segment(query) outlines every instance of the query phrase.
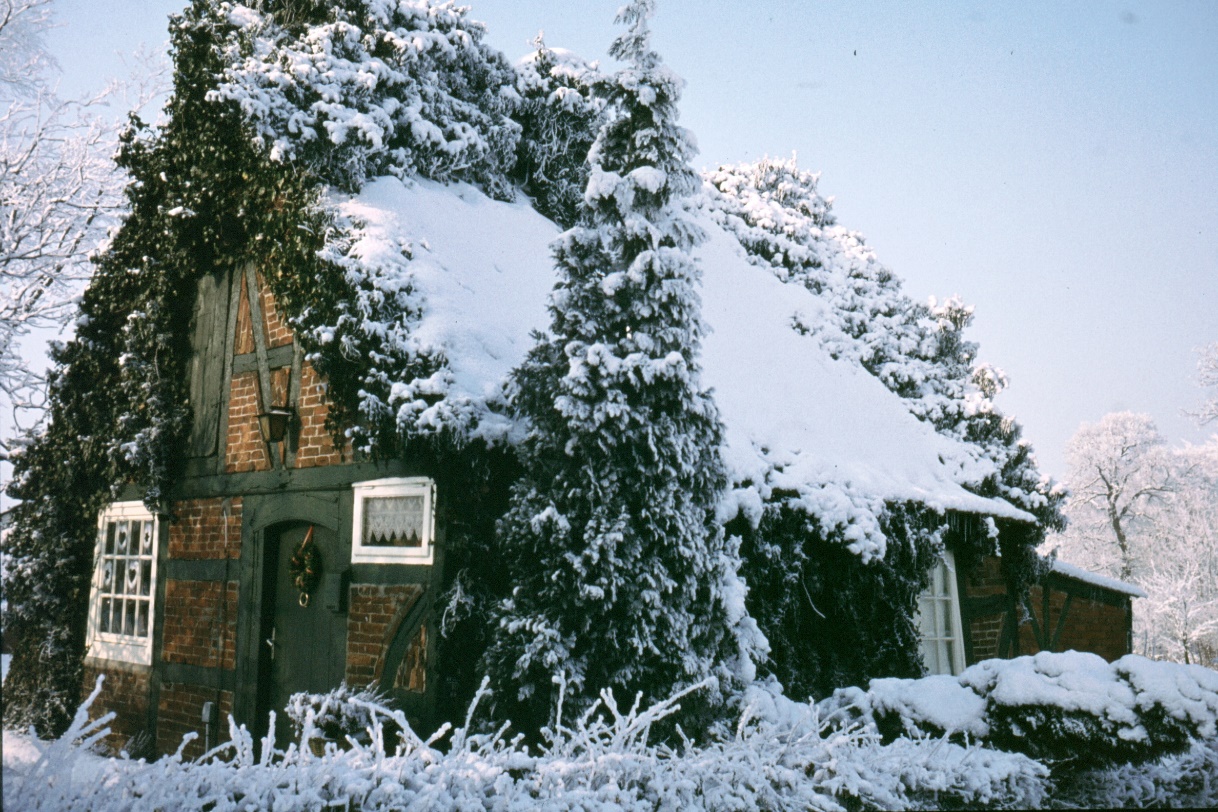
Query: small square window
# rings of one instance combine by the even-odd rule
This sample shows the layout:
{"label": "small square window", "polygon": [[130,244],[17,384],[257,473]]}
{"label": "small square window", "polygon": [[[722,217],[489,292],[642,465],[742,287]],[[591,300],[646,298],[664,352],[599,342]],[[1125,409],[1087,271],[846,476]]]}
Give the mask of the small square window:
{"label": "small square window", "polygon": [[945,552],[943,558],[933,566],[929,586],[919,595],[917,620],[922,658],[929,674],[958,674],[965,668],[963,640],[954,557],[951,552]]}
{"label": "small square window", "polygon": [[425,478],[392,478],[353,484],[355,494],[352,557],[354,563],[432,564],[433,560],[435,486],[432,480]]}
{"label": "small square window", "polygon": [[89,615],[87,630],[90,657],[151,665],[156,577],[156,544],[158,521],[141,502],[120,502],[111,505],[100,515],[94,574],[91,585]]}

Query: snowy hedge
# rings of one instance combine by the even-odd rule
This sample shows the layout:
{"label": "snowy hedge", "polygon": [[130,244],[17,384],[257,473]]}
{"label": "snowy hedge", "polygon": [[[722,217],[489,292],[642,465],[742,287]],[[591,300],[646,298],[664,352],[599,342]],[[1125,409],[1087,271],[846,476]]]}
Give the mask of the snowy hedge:
{"label": "snowy hedge", "polygon": [[888,742],[902,735],[948,736],[951,740],[982,743],[1007,751],[1019,752],[1072,769],[1144,762],[1171,753],[1185,752],[1194,741],[1218,738],[1218,673],[1202,667],[1155,661],[1131,654],[1109,664],[1095,654],[1073,652],[1043,653],[1006,660],[987,660],[972,666],[958,676],[934,676],[919,680],[877,679],[867,689],[843,688],[817,706],[826,718],[837,723],[852,723],[860,718]]}
{"label": "snowy hedge", "polygon": [[[697,809],[839,810],[850,808],[912,809],[944,806],[1031,807],[1044,803],[1047,771],[1028,757],[927,739],[882,743],[873,731],[830,729],[819,722],[814,709],[754,688],[736,728],[703,747],[688,743],[676,748],[648,743],[650,727],[677,709],[680,695],[647,709],[620,709],[609,693],[585,716],[551,730],[541,746],[530,749],[504,727],[491,734],[473,733],[469,717],[462,728],[444,728],[426,742],[413,737],[403,715],[371,704],[363,706],[374,716],[369,746],[348,740],[344,750],[328,743],[320,756],[298,741],[279,751],[264,740],[260,749],[244,727],[230,726],[231,740],[191,763],[176,755],[154,762],[98,759],[88,748],[105,736],[108,716],[88,723],[86,703],[63,738],[49,743],[31,740],[39,755],[27,764],[6,761],[4,808],[11,810],[263,810],[345,809],[512,810],[610,810]],[[404,741],[388,751],[382,731],[386,722],[401,726]],[[316,737],[316,728],[307,717],[301,742]]]}
{"label": "snowy hedge", "polygon": [[[6,736],[4,808],[14,810],[303,810],[307,809],[562,810],[744,809],[795,810],[986,808],[1140,808],[1218,805],[1218,673],[1130,656],[1109,665],[1089,655],[1066,653],[983,662],[957,677],[874,681],[869,691],[843,691],[816,706],[792,702],[770,681],[747,689],[736,724],[701,743],[656,744],[649,734],[700,685],[648,708],[619,708],[609,691],[581,718],[554,722],[537,745],[529,746],[505,724],[494,730],[475,720],[489,697],[484,683],[460,727],[446,725],[426,741],[415,736],[403,715],[347,690],[294,702],[301,737],[284,745],[267,738],[258,743],[244,727],[230,723],[230,739],[193,762],[177,753],[154,763],[96,755],[111,714],[90,723],[87,709],[100,692],[100,681],[63,738],[48,742]],[[1046,765],[1024,753],[994,748],[1054,741],[1076,754],[1104,750],[1119,763],[1090,767],[1076,760],[1068,774],[1051,775]],[[365,723],[341,744],[320,738],[327,718]],[[1060,712],[1057,723],[1014,731],[1015,718],[1042,719],[1033,710]],[[1140,744],[1140,749],[1112,750],[1114,740]],[[1186,731],[1180,744],[1163,730]]]}

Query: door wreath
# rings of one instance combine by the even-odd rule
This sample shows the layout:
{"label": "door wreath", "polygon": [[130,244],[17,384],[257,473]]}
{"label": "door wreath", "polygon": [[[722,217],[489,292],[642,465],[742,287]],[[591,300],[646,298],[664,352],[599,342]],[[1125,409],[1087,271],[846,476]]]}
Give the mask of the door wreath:
{"label": "door wreath", "polygon": [[311,525],[302,541],[295,551],[289,563],[289,573],[292,584],[301,592],[298,600],[300,607],[307,607],[312,593],[320,580],[322,565],[321,556],[313,539],[314,527]]}

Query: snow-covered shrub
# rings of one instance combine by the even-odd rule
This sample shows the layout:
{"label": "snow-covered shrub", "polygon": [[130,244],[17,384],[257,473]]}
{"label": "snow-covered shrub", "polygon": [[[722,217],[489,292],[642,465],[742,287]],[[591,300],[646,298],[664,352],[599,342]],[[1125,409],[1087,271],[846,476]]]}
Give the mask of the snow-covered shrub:
{"label": "snow-covered shrub", "polygon": [[519,98],[514,89],[515,75],[503,55],[482,42],[486,27],[466,17],[469,8],[435,0],[349,0],[318,5],[302,20],[281,20],[276,14],[239,4],[224,4],[232,30],[221,47],[227,67],[215,98],[236,101],[273,161],[300,161],[328,182],[349,190],[358,189],[367,178],[391,172],[399,177],[416,174],[437,180],[466,180],[482,185],[490,195],[510,199],[513,192],[504,175],[511,166],[520,129],[509,117]]}
{"label": "snow-covered shrub", "polygon": [[[176,754],[152,763],[100,758],[81,746],[105,735],[104,720],[89,724],[86,703],[63,738],[49,743],[30,741],[40,756],[31,764],[5,763],[4,800],[5,810],[88,810],[94,812],[229,810],[405,809],[452,810],[580,810],[606,812],[665,809],[697,810],[756,809],[775,810],[914,809],[949,807],[1030,808],[1045,802],[1047,769],[1027,757],[928,739],[882,743],[876,734],[857,729],[829,729],[817,719],[815,710],[761,689],[750,690],[739,724],[716,740],[701,746],[687,742],[677,749],[650,743],[648,732],[676,711],[685,693],[646,708],[619,709],[609,691],[584,715],[555,725],[538,748],[529,748],[505,726],[488,733],[471,733],[471,720],[485,693],[480,691],[462,727],[444,727],[427,741],[414,737],[401,714],[370,703],[372,741],[343,750],[329,745],[320,756],[295,743],[277,744],[271,735],[258,746],[245,728],[229,724],[231,740],[192,762]],[[388,721],[403,726],[400,742],[391,752],[383,745],[383,725]]]}
{"label": "snow-covered shrub", "polygon": [[516,88],[522,99],[514,116],[522,129],[512,176],[533,199],[538,211],[567,229],[575,224],[588,180],[587,155],[603,122],[604,99],[594,95],[592,89],[600,77],[596,63],[588,63],[567,50],[546,48],[540,36],[534,41],[538,48],[516,65]]}
{"label": "snow-covered shrub", "polygon": [[829,720],[848,725],[861,719],[888,740],[907,735],[947,736],[960,741],[980,741],[992,747],[1050,761],[1068,771],[1124,763],[1136,763],[1187,750],[1192,742],[1218,737],[1218,673],[1202,667],[1153,661],[1131,654],[1109,664],[1095,654],[1075,652],[1043,653],[1006,660],[987,660],[970,667],[956,677],[936,676],[919,680],[873,679],[868,689],[843,688],[817,706]]}
{"label": "snow-covered shrub", "polygon": [[299,736],[307,725],[312,725],[325,739],[342,742],[348,737],[367,743],[370,739],[369,729],[374,726],[376,712],[373,708],[387,704],[387,699],[374,689],[352,689],[344,682],[338,688],[319,694],[300,692],[291,696],[285,710],[292,723],[293,730]]}
{"label": "snow-covered shrub", "polygon": [[1165,756],[1153,761],[1137,764],[1125,764],[1073,774],[1065,781],[1058,782],[1052,794],[1052,806],[1069,809],[1168,808],[1218,808],[1218,739],[1194,741],[1187,752]]}

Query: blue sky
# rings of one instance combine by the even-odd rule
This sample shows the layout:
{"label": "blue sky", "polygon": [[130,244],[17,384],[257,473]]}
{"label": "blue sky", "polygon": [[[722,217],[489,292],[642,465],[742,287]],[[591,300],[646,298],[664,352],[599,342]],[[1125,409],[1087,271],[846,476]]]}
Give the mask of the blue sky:
{"label": "blue sky", "polygon": [[[657,48],[687,83],[682,122],[697,134],[705,166],[797,152],[802,167],[822,171],[821,192],[835,197],[840,222],[863,233],[913,297],[958,294],[978,308],[971,337],[981,343],[981,357],[1006,370],[1012,382],[1000,405],[1022,422],[1046,471],[1064,476],[1063,446],[1080,423],[1120,408],[1151,413],[1169,440],[1200,442],[1207,435],[1181,413],[1200,404],[1193,349],[1218,337],[1218,2],[1024,3],[785,0],[662,0],[653,26]],[[55,0],[61,25],[50,38],[68,93],[85,91],[123,70],[115,54],[165,41],[167,14],[185,5],[183,0]],[[620,0],[465,0],[489,27],[488,40],[514,59],[528,50],[528,41],[542,28],[548,43],[601,59],[616,32],[612,19]]]}

